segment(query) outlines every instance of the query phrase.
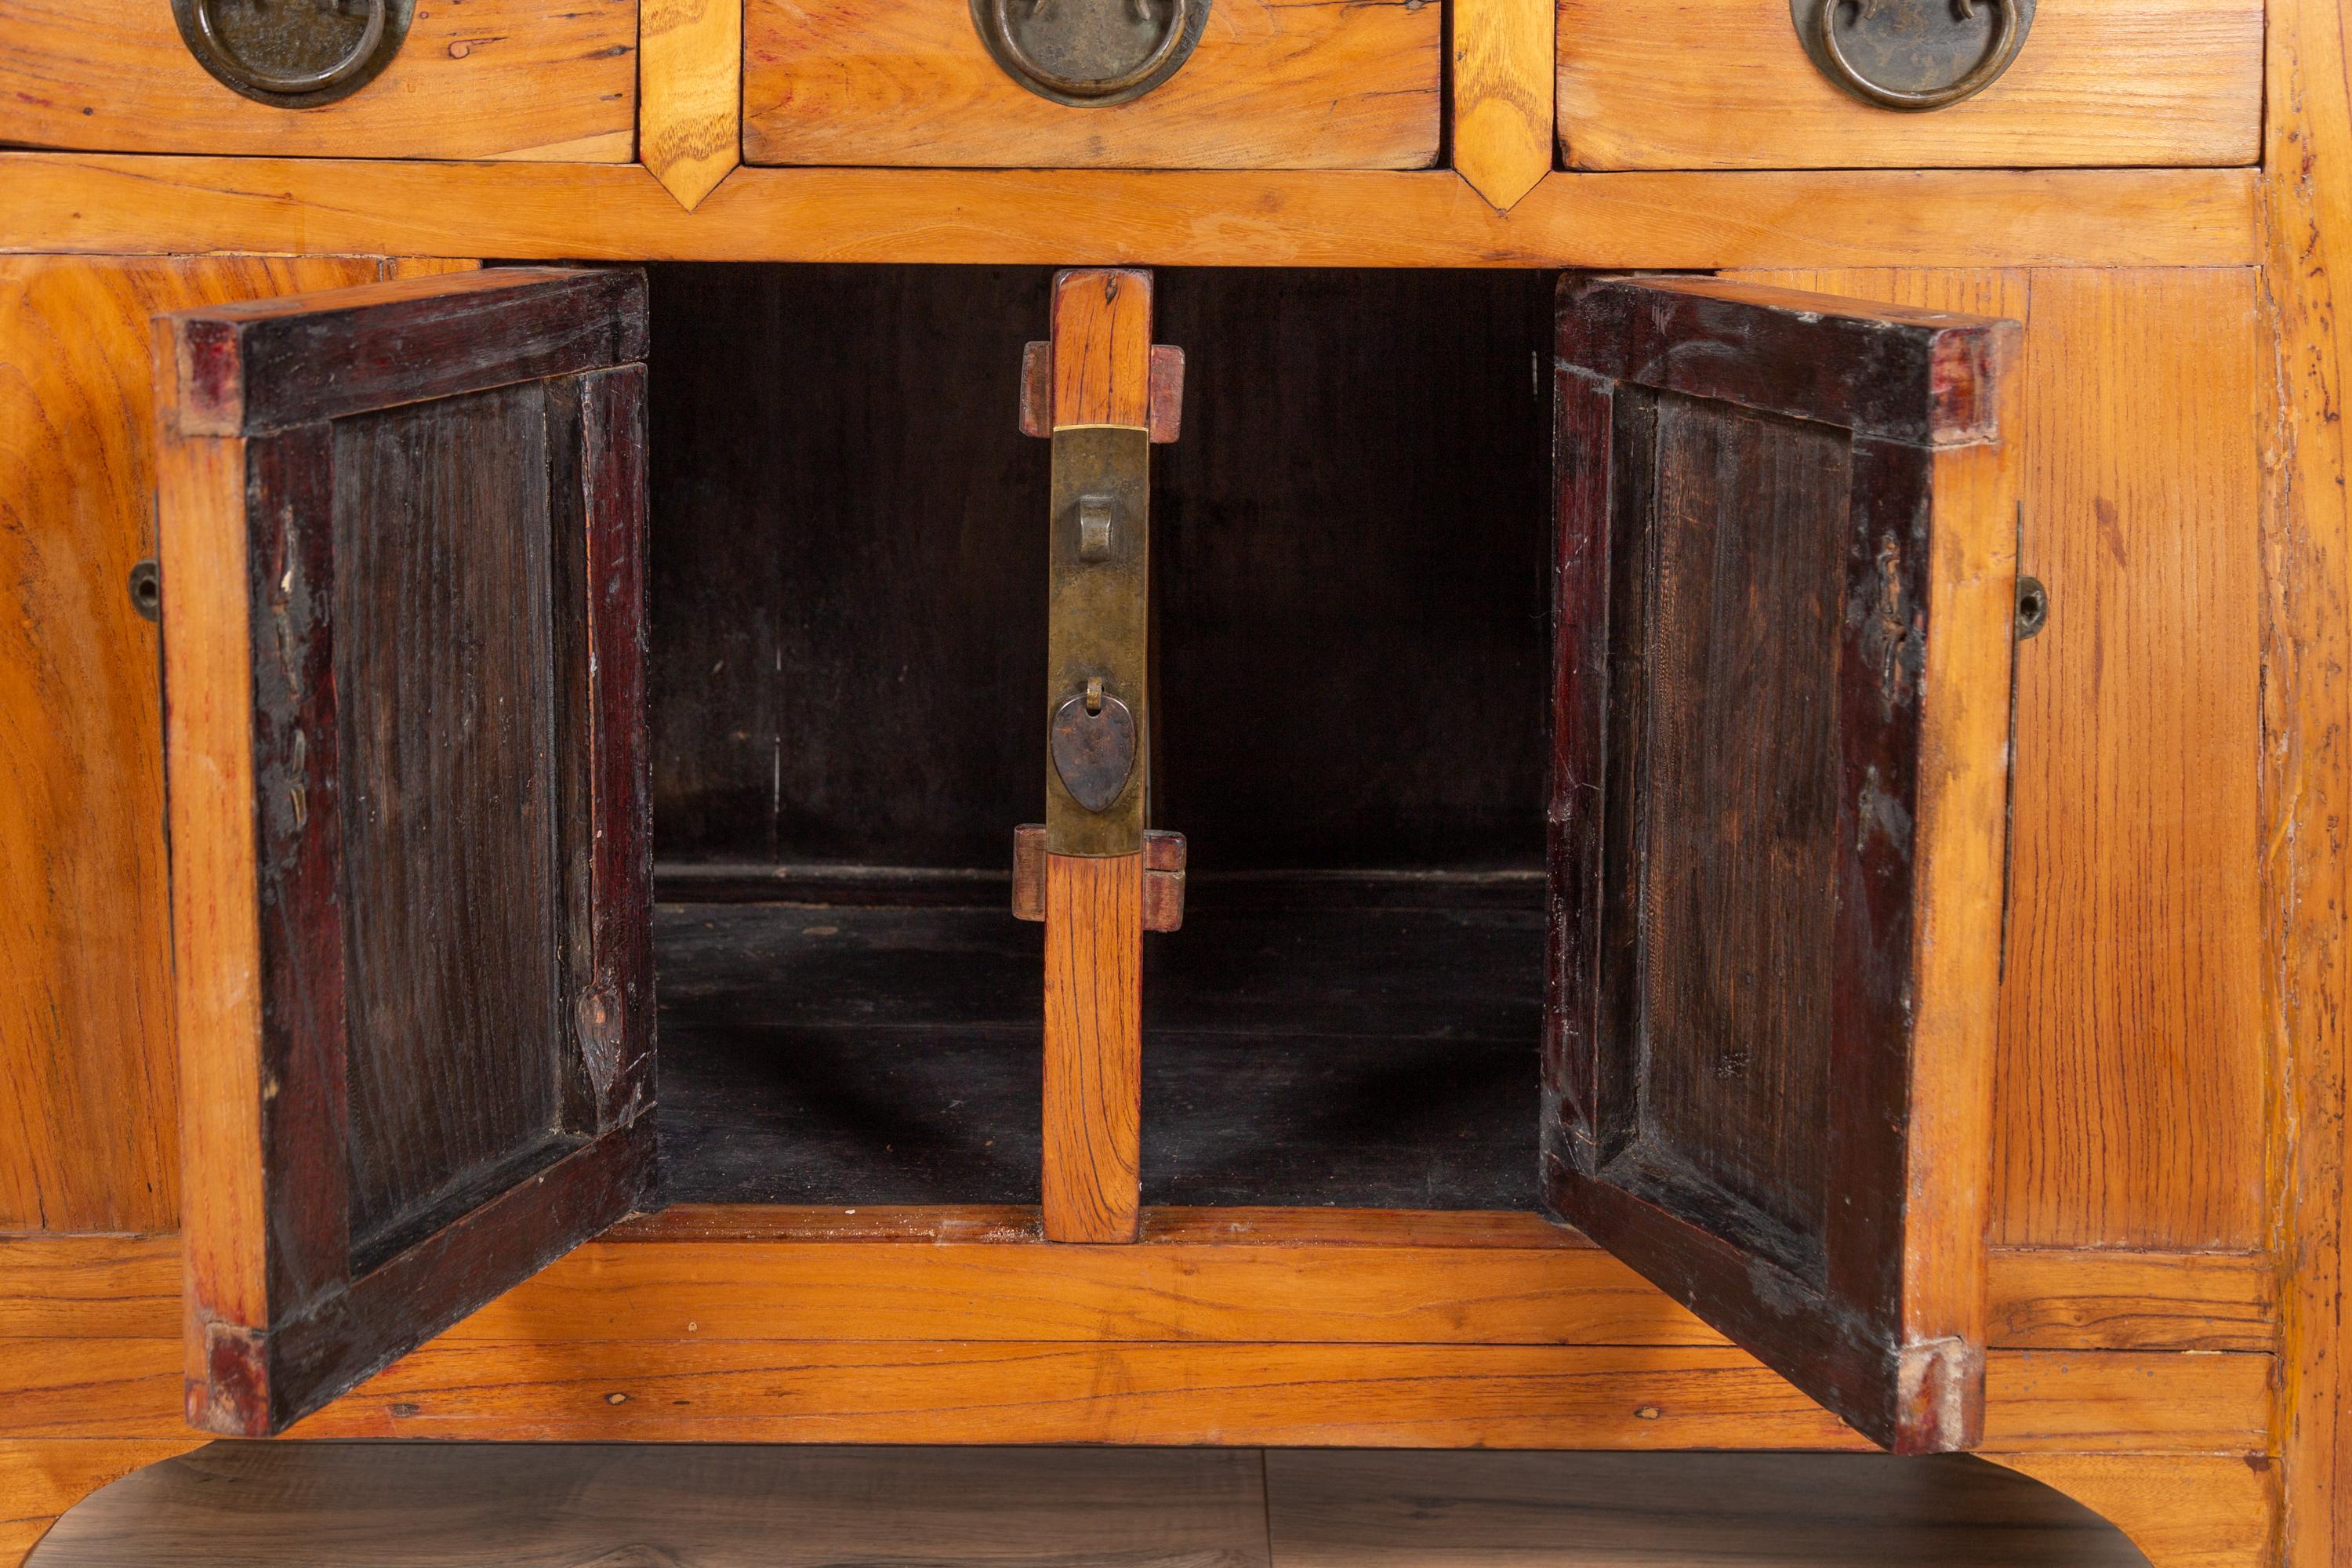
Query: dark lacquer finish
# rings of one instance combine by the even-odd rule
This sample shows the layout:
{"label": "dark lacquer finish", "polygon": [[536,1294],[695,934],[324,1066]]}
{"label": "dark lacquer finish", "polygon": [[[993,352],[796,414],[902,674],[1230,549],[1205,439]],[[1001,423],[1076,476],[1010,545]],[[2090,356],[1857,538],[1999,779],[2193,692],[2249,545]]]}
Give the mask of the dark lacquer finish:
{"label": "dark lacquer finish", "polygon": [[1544,1173],[1547,1203],[1875,1440],[1906,1452],[1970,1447],[1981,1424],[1984,1224],[2015,517],[1997,417],[2014,325],[1719,282],[1570,278],[1561,287],[1556,372],[1559,548]]}
{"label": "dark lacquer finish", "polygon": [[[651,879],[643,668],[645,296],[635,273],[509,270],[419,280],[168,317],[164,438],[184,452],[211,447],[241,489],[208,494],[192,479],[206,459],[176,459],[165,468],[166,544],[180,543],[173,571],[235,569],[224,554],[243,540],[254,826],[250,887],[227,889],[204,913],[257,922],[258,1027],[183,1036],[192,1114],[257,1129],[243,1151],[199,1139],[189,1167],[190,1418],[215,1431],[257,1436],[281,1428],[630,1211],[652,1173]],[[174,758],[220,721],[175,701]],[[241,629],[182,619],[165,627],[191,647]],[[182,960],[236,950],[183,932]],[[213,828],[175,805],[174,830]]]}

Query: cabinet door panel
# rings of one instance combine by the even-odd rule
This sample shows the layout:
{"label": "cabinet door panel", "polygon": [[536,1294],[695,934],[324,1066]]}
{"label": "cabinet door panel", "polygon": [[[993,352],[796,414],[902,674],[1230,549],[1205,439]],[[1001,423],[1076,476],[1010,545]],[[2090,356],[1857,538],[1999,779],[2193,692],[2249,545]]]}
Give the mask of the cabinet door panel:
{"label": "cabinet door panel", "polygon": [[1551,850],[1554,931],[1547,1011],[1545,1184],[1548,1204],[1876,1441],[1908,1452],[1969,1447],[1980,1426],[1990,1068],[2000,936],[2016,518],[1998,413],[2014,325],[1717,281],[1571,279],[1562,287],[1557,372],[1559,552]]}
{"label": "cabinet door panel", "polygon": [[181,1065],[191,1421],[229,1434],[275,1432],[631,1209],[650,1172],[651,1009],[646,764],[641,699],[644,286],[638,274],[515,269],[398,283],[177,314],[158,323],[159,503],[165,594],[166,730]]}

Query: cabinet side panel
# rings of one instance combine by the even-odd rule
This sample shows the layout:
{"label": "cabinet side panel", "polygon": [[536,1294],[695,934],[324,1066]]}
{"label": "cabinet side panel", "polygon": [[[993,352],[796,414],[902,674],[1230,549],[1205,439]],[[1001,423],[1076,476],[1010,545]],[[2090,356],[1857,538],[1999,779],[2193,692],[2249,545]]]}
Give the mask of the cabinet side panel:
{"label": "cabinet side panel", "polygon": [[10,584],[10,612],[0,624],[0,1070],[17,1108],[0,1138],[0,1230],[140,1231],[170,1228],[180,1212],[164,860],[163,738],[156,627],[136,614],[125,584],[133,563],[156,552],[150,315],[169,310],[373,280],[380,266],[373,258],[19,258],[0,260],[0,581]]}

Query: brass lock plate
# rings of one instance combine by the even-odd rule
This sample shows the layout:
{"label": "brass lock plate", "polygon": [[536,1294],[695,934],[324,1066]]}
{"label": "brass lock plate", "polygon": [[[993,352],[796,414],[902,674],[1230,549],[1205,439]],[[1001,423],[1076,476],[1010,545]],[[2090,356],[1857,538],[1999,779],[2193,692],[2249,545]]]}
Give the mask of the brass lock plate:
{"label": "brass lock plate", "polygon": [[1149,776],[1148,643],[1150,434],[1143,428],[1088,426],[1061,428],[1053,435],[1047,691],[1046,842],[1053,854],[1102,857],[1139,853],[1143,847]]}

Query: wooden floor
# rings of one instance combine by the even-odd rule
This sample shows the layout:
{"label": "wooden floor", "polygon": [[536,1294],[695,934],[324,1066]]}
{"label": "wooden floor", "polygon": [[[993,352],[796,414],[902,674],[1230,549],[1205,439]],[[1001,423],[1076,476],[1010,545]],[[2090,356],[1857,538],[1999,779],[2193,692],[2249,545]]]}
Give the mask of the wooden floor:
{"label": "wooden floor", "polygon": [[2095,1515],[2034,1482],[1975,1459],[1799,1455],[1440,1453],[1229,1449],[995,1449],[316,1443],[215,1444],[118,1481],[68,1514],[30,1557],[35,1568],[2122,1568],[2147,1561]]}

